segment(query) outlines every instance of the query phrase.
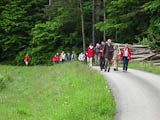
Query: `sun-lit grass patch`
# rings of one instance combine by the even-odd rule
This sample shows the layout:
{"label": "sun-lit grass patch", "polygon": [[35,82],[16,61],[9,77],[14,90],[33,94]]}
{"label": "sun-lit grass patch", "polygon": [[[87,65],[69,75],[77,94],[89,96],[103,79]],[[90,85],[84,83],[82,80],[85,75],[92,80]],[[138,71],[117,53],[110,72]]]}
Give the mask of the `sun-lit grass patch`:
{"label": "sun-lit grass patch", "polygon": [[3,120],[113,120],[115,113],[115,104],[111,92],[106,84],[104,77],[100,75],[97,71],[90,70],[86,65],[76,62],[77,63],[73,63],[61,64],[53,66],[38,66],[26,67],[4,66],[0,66],[0,75],[4,76],[8,75],[13,81],[8,83],[6,87],[0,91],[0,118]]}
{"label": "sun-lit grass patch", "polygon": [[138,63],[130,63],[129,66],[131,68],[133,68],[145,71],[150,72],[157,74],[160,74],[160,67],[156,66],[151,63],[140,62]]}

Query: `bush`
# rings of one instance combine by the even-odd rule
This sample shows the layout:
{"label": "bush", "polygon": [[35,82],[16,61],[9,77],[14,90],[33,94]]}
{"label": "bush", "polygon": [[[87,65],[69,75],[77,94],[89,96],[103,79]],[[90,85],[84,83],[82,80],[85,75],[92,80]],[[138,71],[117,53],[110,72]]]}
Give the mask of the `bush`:
{"label": "bush", "polygon": [[155,34],[151,35],[147,35],[147,37],[143,37],[141,40],[140,37],[138,37],[136,38],[138,42],[138,44],[144,45],[148,45],[153,49],[157,49],[155,50],[160,51],[160,46],[159,48],[160,44],[160,41],[159,43],[160,39],[160,35],[156,34],[158,35],[153,35]]}
{"label": "bush", "polygon": [[11,75],[7,74],[4,76],[0,75],[0,91],[7,87],[9,83],[13,81],[13,77],[12,79]]}

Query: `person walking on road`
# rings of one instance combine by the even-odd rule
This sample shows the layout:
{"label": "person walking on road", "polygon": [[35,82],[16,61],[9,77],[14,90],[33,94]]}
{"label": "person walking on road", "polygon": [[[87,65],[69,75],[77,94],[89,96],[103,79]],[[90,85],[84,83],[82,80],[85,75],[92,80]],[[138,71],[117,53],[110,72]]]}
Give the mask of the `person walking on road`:
{"label": "person walking on road", "polygon": [[105,42],[103,41],[102,40],[99,50],[100,63],[100,67],[101,71],[104,69],[105,61],[103,53],[105,45]]}
{"label": "person walking on road", "polygon": [[95,62],[98,67],[100,61],[99,54],[100,45],[101,44],[97,43],[95,49],[94,47],[95,58]]}
{"label": "person walking on road", "polygon": [[121,53],[119,48],[117,43],[115,46],[114,44],[114,50],[113,59],[114,67],[114,71],[118,71],[119,61],[120,57],[120,53]]}
{"label": "person walking on road", "polygon": [[108,67],[108,72],[110,72],[110,67],[112,63],[111,61],[112,61],[114,49],[112,43],[111,44],[111,39],[108,39],[107,43],[105,45],[103,54],[105,59],[105,71],[106,73]]}
{"label": "person walking on road", "polygon": [[92,61],[95,55],[94,52],[94,48],[92,43],[91,43],[88,48],[88,50],[86,54],[87,54],[87,62],[90,68],[91,66],[92,68]]}
{"label": "person walking on road", "polygon": [[130,59],[131,61],[131,51],[129,47],[127,46],[129,45],[125,45],[125,46],[121,51],[121,53],[120,57],[121,55],[121,60],[123,60],[123,72],[128,70],[128,64]]}

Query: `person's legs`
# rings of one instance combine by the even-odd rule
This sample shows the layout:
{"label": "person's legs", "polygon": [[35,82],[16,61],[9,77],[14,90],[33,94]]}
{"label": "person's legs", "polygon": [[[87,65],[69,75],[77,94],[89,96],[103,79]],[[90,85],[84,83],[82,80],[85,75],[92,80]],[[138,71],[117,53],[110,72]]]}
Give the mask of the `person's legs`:
{"label": "person's legs", "polygon": [[28,66],[28,61],[25,62],[26,66]]}
{"label": "person's legs", "polygon": [[98,64],[98,55],[95,55],[94,59],[95,57],[95,62],[97,66]]}
{"label": "person's legs", "polygon": [[126,72],[128,69],[128,65],[129,61],[130,60],[126,59],[126,70],[125,68]]}
{"label": "person's legs", "polygon": [[123,57],[123,71],[125,71],[126,67],[126,57]]}
{"label": "person's legs", "polygon": [[91,68],[92,66],[93,58],[90,58]]}
{"label": "person's legs", "polygon": [[87,64],[89,64],[89,57],[87,57]]}
{"label": "person's legs", "polygon": [[102,55],[100,58],[100,69],[102,70],[103,69],[102,66]]}
{"label": "person's legs", "polygon": [[115,59],[113,60],[114,64],[114,70],[116,70],[116,60]]}
{"label": "person's legs", "polygon": [[110,68],[112,64],[112,60],[110,59],[108,59],[108,73],[110,70]]}
{"label": "person's legs", "polygon": [[90,67],[92,67],[92,62],[93,58],[90,58]]}
{"label": "person's legs", "polygon": [[118,72],[119,61],[120,60],[116,60],[116,69]]}
{"label": "person's legs", "polygon": [[97,62],[99,66],[100,64],[100,56],[98,56],[98,62]]}
{"label": "person's legs", "polygon": [[92,58],[87,57],[87,62],[89,67],[92,67]]}
{"label": "person's legs", "polygon": [[102,57],[102,69],[104,69],[105,63],[105,59],[106,58]]}
{"label": "person's legs", "polygon": [[118,71],[119,60],[114,60],[114,70],[117,71]]}
{"label": "person's legs", "polygon": [[105,58],[105,67],[104,65],[105,71],[107,71],[107,68],[109,63],[108,58]]}
{"label": "person's legs", "polygon": [[95,62],[96,66],[97,64],[97,55],[94,56]]}

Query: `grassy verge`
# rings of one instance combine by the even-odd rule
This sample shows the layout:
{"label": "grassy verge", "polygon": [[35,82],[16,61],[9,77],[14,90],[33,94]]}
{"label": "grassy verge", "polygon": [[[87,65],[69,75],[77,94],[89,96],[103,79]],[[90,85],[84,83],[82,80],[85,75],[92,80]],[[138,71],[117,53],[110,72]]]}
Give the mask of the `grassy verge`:
{"label": "grassy verge", "polygon": [[143,62],[139,63],[129,63],[129,68],[132,68],[141,70],[154,73],[156,74],[160,74],[160,67],[155,66],[152,64],[147,63]]}
{"label": "grassy verge", "polygon": [[0,90],[0,118],[3,120],[113,120],[115,113],[115,104],[111,93],[103,77],[98,72],[89,70],[87,66],[79,63],[66,63],[68,64],[63,64],[52,66],[44,66],[22,67],[4,66],[0,66],[0,71],[1,77],[4,81],[7,77],[4,76],[10,76],[9,79],[13,82],[7,82],[6,87]]}

